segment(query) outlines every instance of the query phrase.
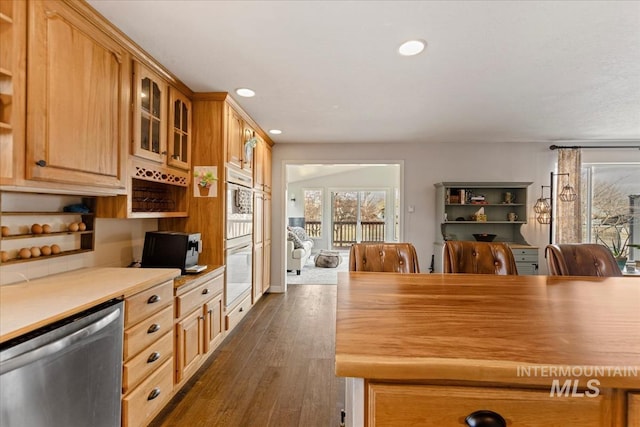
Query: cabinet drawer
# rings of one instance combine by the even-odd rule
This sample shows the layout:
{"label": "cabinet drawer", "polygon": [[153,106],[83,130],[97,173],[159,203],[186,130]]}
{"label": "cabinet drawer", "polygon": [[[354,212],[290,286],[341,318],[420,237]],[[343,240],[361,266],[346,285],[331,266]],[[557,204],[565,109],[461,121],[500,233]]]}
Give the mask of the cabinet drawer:
{"label": "cabinet drawer", "polygon": [[538,259],[537,255],[514,255],[515,261],[518,262],[536,262],[539,260]]}
{"label": "cabinet drawer", "polygon": [[216,295],[223,291],[224,281],[223,276],[218,276],[181,295],[176,296],[176,318],[180,318],[189,313],[195,308],[202,305]]}
{"label": "cabinet drawer", "polygon": [[370,426],[427,425],[435,425],[444,427],[465,425],[464,419],[470,414],[479,410],[488,410],[498,413],[506,420],[508,425],[519,426],[536,425],[543,426],[570,426],[595,427],[612,426],[612,415],[613,399],[610,391],[601,389],[598,397],[550,397],[549,390],[504,389],[496,388],[382,384],[370,383],[368,389],[367,419]]}
{"label": "cabinet drawer", "polygon": [[247,313],[251,307],[251,295],[248,295],[242,302],[226,315],[226,329],[231,330],[240,322]]}
{"label": "cabinet drawer", "polygon": [[172,302],[173,296],[173,280],[168,281],[127,298],[125,302],[125,328],[133,325],[139,321],[158,311]]}
{"label": "cabinet drawer", "polygon": [[171,305],[134,326],[124,331],[124,344],[123,346],[124,360],[127,361],[133,356],[137,354],[152,343],[157,340],[168,331],[173,331],[173,310]]}
{"label": "cabinet drawer", "polygon": [[526,249],[519,248],[513,249],[512,247],[512,251],[515,257],[520,255],[525,256],[537,256],[538,251],[537,248],[533,249],[529,249],[525,248]]}
{"label": "cabinet drawer", "polygon": [[173,380],[172,369],[173,371],[173,360],[172,358],[167,361],[154,373],[122,400],[122,413],[123,427],[134,427],[145,426],[156,415],[172,396]]}
{"label": "cabinet drawer", "polygon": [[520,275],[536,275],[537,271],[536,264],[532,264],[531,262],[526,262],[522,263],[520,262],[516,263],[519,276]]}
{"label": "cabinet drawer", "polygon": [[142,351],[136,356],[124,364],[123,369],[123,393],[126,393],[138,384],[154,370],[160,366],[173,355],[173,336],[170,330],[166,332],[160,339],[152,343],[149,347]]}

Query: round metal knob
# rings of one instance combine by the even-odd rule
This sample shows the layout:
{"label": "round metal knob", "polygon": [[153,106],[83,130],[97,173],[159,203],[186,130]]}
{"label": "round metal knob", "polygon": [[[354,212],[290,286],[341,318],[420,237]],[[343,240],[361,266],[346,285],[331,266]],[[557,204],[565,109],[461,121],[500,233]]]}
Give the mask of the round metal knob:
{"label": "round metal knob", "polygon": [[36,160],[36,165],[41,167],[45,167],[47,165],[45,160],[38,160],[37,162]]}
{"label": "round metal knob", "polygon": [[478,410],[468,415],[465,419],[465,423],[470,427],[506,427],[506,422],[504,418],[499,414],[495,412],[488,410]]}

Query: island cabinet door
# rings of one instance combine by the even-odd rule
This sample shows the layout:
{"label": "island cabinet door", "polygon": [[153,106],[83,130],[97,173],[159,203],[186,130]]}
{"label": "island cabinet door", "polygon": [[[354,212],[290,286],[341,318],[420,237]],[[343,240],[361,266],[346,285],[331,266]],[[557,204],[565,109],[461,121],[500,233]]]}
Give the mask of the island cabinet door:
{"label": "island cabinet door", "polygon": [[56,1],[29,2],[28,31],[28,54],[26,162],[26,178],[42,181],[81,184],[86,187],[124,188],[125,155],[128,124],[127,116],[130,87],[130,55],[104,31],[92,24],[67,4]]}
{"label": "island cabinet door", "polygon": [[503,418],[508,426],[571,426],[594,427],[615,426],[615,410],[614,393],[607,389],[599,389],[596,395],[584,395],[579,393],[596,393],[588,389],[579,389],[574,396],[550,396],[550,389],[519,389],[417,385],[369,383],[367,389],[367,426],[393,426],[425,425],[436,426],[461,426],[474,424],[465,424],[465,419],[478,411],[491,411],[490,416]]}

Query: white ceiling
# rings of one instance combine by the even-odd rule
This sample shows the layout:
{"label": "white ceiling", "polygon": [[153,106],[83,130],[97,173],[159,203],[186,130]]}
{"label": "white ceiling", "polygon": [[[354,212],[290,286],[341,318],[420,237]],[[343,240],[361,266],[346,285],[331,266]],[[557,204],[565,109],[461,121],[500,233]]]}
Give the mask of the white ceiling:
{"label": "white ceiling", "polygon": [[[89,0],[89,3],[196,92],[222,91],[232,92],[239,87],[251,87],[258,95],[249,99],[233,96],[264,130],[280,128],[284,134],[271,137],[277,143],[304,142],[456,142],[531,141],[550,142],[598,140],[640,141],[640,1],[291,1]],[[400,42],[416,38],[428,41],[426,51],[415,57],[402,57],[396,53]]]}

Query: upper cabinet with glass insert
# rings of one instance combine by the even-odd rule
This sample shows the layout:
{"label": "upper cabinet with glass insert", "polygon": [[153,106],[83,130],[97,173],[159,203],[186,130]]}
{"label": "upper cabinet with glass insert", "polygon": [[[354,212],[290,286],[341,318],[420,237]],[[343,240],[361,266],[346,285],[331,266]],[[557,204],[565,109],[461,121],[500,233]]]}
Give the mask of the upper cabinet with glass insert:
{"label": "upper cabinet with glass insert", "polygon": [[190,170],[191,158],[191,101],[183,94],[173,87],[170,87],[169,117],[170,119],[169,132],[168,155],[167,163],[171,166],[187,170]]}
{"label": "upper cabinet with glass insert", "polygon": [[133,68],[134,80],[133,138],[133,154],[137,156],[162,163],[166,163],[167,149],[166,137],[167,133],[167,104],[168,84],[156,74],[134,60]]}

